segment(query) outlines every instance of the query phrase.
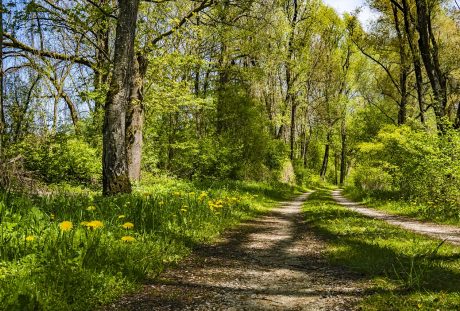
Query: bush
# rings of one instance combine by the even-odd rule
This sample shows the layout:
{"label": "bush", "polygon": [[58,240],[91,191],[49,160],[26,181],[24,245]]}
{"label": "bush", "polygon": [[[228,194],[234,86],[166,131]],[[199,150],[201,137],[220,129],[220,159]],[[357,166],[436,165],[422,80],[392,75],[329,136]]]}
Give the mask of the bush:
{"label": "bush", "polygon": [[370,192],[390,192],[399,198],[408,199],[431,204],[443,206],[447,209],[458,210],[460,206],[460,135],[456,132],[452,132],[440,137],[437,133],[430,133],[423,131],[416,131],[406,126],[402,127],[388,126],[381,130],[373,142],[360,144],[358,157],[361,164],[355,169],[353,176],[355,186],[358,190]]}
{"label": "bush", "polygon": [[21,155],[24,159],[24,164],[26,169],[33,172],[46,182],[53,183],[65,181],[72,182],[94,183],[101,179],[102,164],[100,157],[96,149],[92,148],[88,143],[78,138],[72,138],[65,136],[51,137],[44,137],[30,136],[20,143],[11,148],[16,155]]}

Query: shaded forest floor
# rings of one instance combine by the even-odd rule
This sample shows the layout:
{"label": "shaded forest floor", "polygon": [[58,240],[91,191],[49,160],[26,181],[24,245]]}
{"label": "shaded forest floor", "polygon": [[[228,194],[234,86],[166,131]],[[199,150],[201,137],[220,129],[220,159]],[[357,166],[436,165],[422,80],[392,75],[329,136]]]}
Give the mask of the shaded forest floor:
{"label": "shaded forest floor", "polygon": [[306,226],[301,211],[302,204],[309,194],[305,194],[290,202],[286,202],[268,214],[257,219],[247,222],[226,234],[217,243],[198,247],[191,256],[177,267],[163,273],[159,279],[152,280],[146,284],[141,292],[136,295],[126,297],[106,308],[106,310],[346,310],[354,309],[359,299],[370,285],[358,273],[353,273],[337,266],[332,266],[322,254],[326,244]]}

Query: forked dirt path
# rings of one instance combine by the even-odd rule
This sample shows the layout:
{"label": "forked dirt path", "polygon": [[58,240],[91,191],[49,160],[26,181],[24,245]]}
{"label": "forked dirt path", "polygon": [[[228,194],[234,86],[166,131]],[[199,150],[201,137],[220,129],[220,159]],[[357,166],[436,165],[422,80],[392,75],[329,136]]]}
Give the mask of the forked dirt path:
{"label": "forked dirt path", "polygon": [[309,195],[305,194],[290,202],[286,202],[268,214],[252,221],[247,222],[223,236],[221,240],[212,245],[202,246],[194,251],[192,255],[178,266],[163,273],[159,279],[145,285],[143,291],[135,295],[124,298],[104,310],[266,310],[353,310],[355,306],[368,287],[365,280],[361,280],[359,276],[336,267],[330,266],[321,254],[324,249],[324,244],[319,237],[315,236],[304,222],[301,211],[302,204]]}
{"label": "forked dirt path", "polygon": [[349,209],[368,217],[385,221],[390,224],[398,226],[407,230],[422,234],[442,240],[445,240],[451,244],[460,245],[460,228],[455,226],[443,225],[427,222],[423,222],[402,216],[393,215],[367,207],[361,204],[349,200],[342,195],[340,190],[334,190],[331,195],[337,203]]}

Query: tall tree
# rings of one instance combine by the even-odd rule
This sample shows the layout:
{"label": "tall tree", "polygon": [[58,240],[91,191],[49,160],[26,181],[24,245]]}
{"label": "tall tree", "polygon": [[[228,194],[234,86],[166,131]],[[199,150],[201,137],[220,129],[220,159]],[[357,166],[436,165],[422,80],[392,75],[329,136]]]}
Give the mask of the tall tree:
{"label": "tall tree", "polygon": [[119,10],[116,30],[114,54],[114,60],[110,85],[106,101],[103,134],[103,195],[110,195],[131,192],[131,185],[129,177],[127,153],[126,134],[126,113],[131,101],[131,87],[133,83],[134,70],[133,66],[134,52],[134,46],[136,31],[136,25],[139,7],[139,0],[119,0],[118,3]]}

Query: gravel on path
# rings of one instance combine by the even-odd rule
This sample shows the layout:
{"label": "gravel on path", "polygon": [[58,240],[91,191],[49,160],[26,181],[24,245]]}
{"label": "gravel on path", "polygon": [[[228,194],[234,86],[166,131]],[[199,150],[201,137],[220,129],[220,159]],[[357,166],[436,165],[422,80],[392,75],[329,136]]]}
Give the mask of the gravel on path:
{"label": "gravel on path", "polygon": [[286,202],[266,215],[245,223],[223,235],[222,239],[211,245],[203,245],[194,250],[193,254],[174,268],[167,270],[157,279],[149,281],[138,294],[125,297],[111,305],[103,310],[264,310],[353,310],[368,288],[366,280],[359,275],[329,264],[322,254],[325,249],[325,243],[308,228],[301,211],[302,204],[308,197],[307,193],[290,202]]}
{"label": "gravel on path", "polygon": [[367,207],[359,203],[349,200],[342,195],[341,190],[334,190],[332,193],[333,199],[339,204],[351,210],[371,218],[382,220],[390,224],[395,225],[408,230],[435,238],[440,239],[455,245],[460,245],[460,228],[455,226],[443,225],[427,222],[418,221],[404,216],[393,215]]}

